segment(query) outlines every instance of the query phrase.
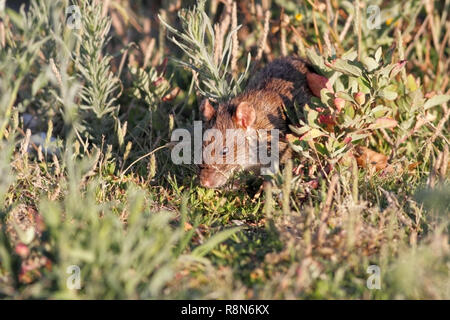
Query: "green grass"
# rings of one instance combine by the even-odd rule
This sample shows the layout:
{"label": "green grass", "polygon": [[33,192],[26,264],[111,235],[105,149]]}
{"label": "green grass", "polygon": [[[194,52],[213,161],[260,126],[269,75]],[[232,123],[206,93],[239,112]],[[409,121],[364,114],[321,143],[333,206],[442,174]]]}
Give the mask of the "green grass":
{"label": "green grass", "polygon": [[[305,1],[238,1],[236,26],[231,4],[229,10],[217,1],[208,1],[194,8],[194,1],[182,1],[183,12],[174,1],[165,1],[162,7],[142,2],[111,0],[107,9],[98,1],[42,1],[33,1],[28,11],[17,12],[7,8],[0,15],[0,297],[4,299],[56,298],[79,299],[450,299],[448,218],[450,213],[448,96],[449,92],[449,1],[411,1],[401,4],[378,1],[359,1],[363,6],[358,13],[346,1],[319,2],[316,7]],[[344,113],[337,114],[333,94],[324,89],[307,110],[295,110],[289,115],[299,135],[310,135],[291,144],[300,157],[272,178],[273,186],[264,190],[261,179],[246,173],[235,177],[240,187],[216,190],[199,187],[195,165],[174,165],[170,158],[170,133],[176,128],[190,128],[199,117],[198,106],[205,96],[221,102],[243,90],[250,74],[283,52],[308,56],[319,73],[332,79],[333,88],[346,101]],[[389,168],[378,172],[370,166],[358,167],[349,154],[362,145],[388,157]],[[70,29],[65,22],[64,9],[71,4],[80,6],[82,29]],[[369,29],[364,21],[368,4],[380,5],[382,16],[380,29]],[[370,290],[366,285],[368,265],[379,265],[381,290]],[[74,265],[81,269],[81,289],[72,289],[66,284],[71,274],[67,268]],[[321,121],[323,115],[336,117],[331,128]],[[363,91],[367,100],[359,104],[352,95]],[[406,58],[408,62],[394,74],[388,72]],[[424,21],[433,21],[433,26],[420,29]],[[289,174],[292,165],[299,169],[296,175]],[[355,20],[345,27],[349,14]]]}

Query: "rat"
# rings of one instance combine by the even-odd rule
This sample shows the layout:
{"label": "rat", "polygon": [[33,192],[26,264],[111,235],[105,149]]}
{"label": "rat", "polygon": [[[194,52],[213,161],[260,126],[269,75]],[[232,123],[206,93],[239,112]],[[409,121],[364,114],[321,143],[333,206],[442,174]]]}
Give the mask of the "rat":
{"label": "rat", "polygon": [[[241,151],[249,146],[255,137],[254,133],[263,131],[272,132],[275,128],[279,134],[278,145],[269,147],[269,151],[277,149],[280,162],[283,163],[292,157],[291,149],[284,138],[289,132],[289,123],[284,110],[293,107],[295,102],[301,108],[308,103],[313,95],[307,83],[307,74],[313,71],[309,63],[301,58],[292,56],[286,56],[272,61],[250,79],[246,88],[242,93],[215,108],[207,98],[200,104],[200,111],[205,129],[214,129],[220,132],[219,136],[209,133],[215,130],[206,130],[202,147],[203,153],[203,161],[200,167],[200,184],[205,187],[216,188],[223,186],[238,170],[247,170],[260,171],[263,166],[260,161],[251,161],[249,154]],[[227,140],[227,129],[237,129],[239,139]],[[230,155],[235,157],[233,164],[223,160]],[[272,134],[268,134],[263,142],[267,144]]]}

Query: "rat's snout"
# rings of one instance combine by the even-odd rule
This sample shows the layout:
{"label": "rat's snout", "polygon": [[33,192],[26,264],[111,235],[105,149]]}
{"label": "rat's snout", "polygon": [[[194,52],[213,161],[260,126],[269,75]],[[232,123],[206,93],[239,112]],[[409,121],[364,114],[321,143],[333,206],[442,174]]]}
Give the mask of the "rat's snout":
{"label": "rat's snout", "polygon": [[212,188],[216,188],[221,186],[225,184],[227,180],[227,177],[223,174],[217,170],[213,168],[204,167],[200,169],[200,183],[203,187]]}
{"label": "rat's snout", "polygon": [[210,176],[209,171],[208,173],[206,169],[201,169],[200,171],[200,175],[199,180],[200,178],[200,184],[204,187],[212,187],[212,179],[211,181]]}

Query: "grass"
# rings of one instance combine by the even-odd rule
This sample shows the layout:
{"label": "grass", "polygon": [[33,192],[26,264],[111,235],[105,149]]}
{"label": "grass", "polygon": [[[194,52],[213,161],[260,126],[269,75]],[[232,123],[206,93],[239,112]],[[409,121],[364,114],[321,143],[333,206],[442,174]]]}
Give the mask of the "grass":
{"label": "grass", "polygon": [[[360,1],[360,11],[345,1],[232,1],[164,1],[162,5],[149,1],[45,1],[32,1],[28,8],[18,12],[6,7],[0,14],[0,297],[4,299],[58,298],[75,299],[450,299],[449,267],[450,257],[448,226],[450,209],[449,162],[449,1],[411,1],[393,4],[386,1]],[[175,128],[192,128],[193,121],[199,119],[198,105],[204,97],[221,102],[242,91],[249,76],[269,61],[284,54],[297,54],[309,58],[318,73],[330,79],[331,89],[323,89],[306,110],[288,110],[296,135],[290,145],[299,156],[272,178],[273,186],[263,189],[260,178],[244,173],[235,178],[240,188],[215,190],[199,187],[196,166],[173,164],[170,159],[170,135]],[[355,156],[362,147],[370,148],[389,165],[380,170]],[[81,12],[80,29],[69,29],[64,9],[74,3]],[[378,5],[381,11],[380,28],[371,29],[366,21],[368,5]],[[369,265],[380,267],[380,289],[368,289]],[[80,289],[69,285],[74,265],[80,269]],[[337,110],[336,98],[342,99],[342,111]]]}

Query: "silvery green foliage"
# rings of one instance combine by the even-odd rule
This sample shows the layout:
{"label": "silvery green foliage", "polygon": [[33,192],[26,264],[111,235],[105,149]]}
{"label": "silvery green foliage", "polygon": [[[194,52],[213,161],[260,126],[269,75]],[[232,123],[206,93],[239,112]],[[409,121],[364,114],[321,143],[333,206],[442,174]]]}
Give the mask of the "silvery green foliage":
{"label": "silvery green foliage", "polygon": [[[0,55],[0,140],[4,135],[4,131],[10,122],[14,105],[19,95],[19,91],[21,87],[33,71],[32,68],[36,61],[41,47],[49,40],[49,36],[42,36],[41,32],[44,27],[45,23],[41,6],[33,2],[28,13],[23,10],[18,13],[10,9],[0,11],[0,19],[4,21],[10,21],[13,25],[14,36],[8,34],[4,48],[1,48]],[[30,101],[26,99],[22,99],[24,104]]]}
{"label": "silvery green foliage", "polygon": [[214,57],[215,42],[220,40],[215,38],[214,29],[211,20],[205,11],[205,0],[200,0],[196,6],[189,10],[181,10],[178,15],[182,25],[182,32],[171,26],[159,16],[160,20],[172,35],[169,39],[176,44],[184,53],[186,57],[184,60],[174,59],[181,66],[186,67],[194,71],[198,74],[198,81],[196,84],[198,90],[203,96],[217,100],[225,99],[231,95],[236,95],[241,89],[241,85],[246,78],[251,56],[248,53],[246,70],[236,79],[232,76],[230,63],[232,55],[232,36],[239,30],[240,26],[230,32],[226,35],[219,61],[216,63]]}
{"label": "silvery green foliage", "polygon": [[117,104],[117,97],[120,80],[110,71],[110,63],[113,57],[104,53],[104,49],[110,38],[108,36],[111,26],[111,21],[109,17],[102,15],[102,7],[101,2],[95,3],[91,1],[83,1],[81,8],[81,29],[79,34],[80,52],[75,61],[75,66],[84,84],[81,90],[82,105],[81,103],[82,128],[92,138],[97,140],[107,133],[114,131],[114,126],[116,125],[119,108]]}
{"label": "silvery green foliage", "polygon": [[154,111],[164,96],[169,93],[170,87],[170,78],[168,82],[164,77],[164,72],[159,73],[155,67],[149,67],[145,69],[141,68],[131,68],[130,71],[133,77],[133,88],[132,95],[136,98],[143,101]]}
{"label": "silvery green foliage", "polygon": [[[399,140],[413,128],[415,121],[418,117],[426,118],[426,111],[431,108],[450,100],[450,95],[437,95],[427,100],[412,75],[405,77],[404,83],[400,83],[396,80],[396,76],[403,71],[407,61],[393,61],[394,46],[383,54],[381,46],[371,55],[365,55],[358,61],[356,51],[351,50],[339,58],[334,57],[330,59],[319,55],[312,49],[307,50],[308,59],[324,77],[328,85],[320,91],[320,97],[312,97],[310,106],[306,106],[301,110],[297,109],[287,114],[292,122],[299,124],[290,126],[291,130],[301,138],[291,144],[294,151],[301,153],[306,157],[310,158],[307,142],[314,141],[317,151],[327,159],[338,160],[345,156],[347,151],[355,144],[360,144],[368,140],[376,130],[389,129]],[[338,98],[342,104],[342,110],[336,106]],[[364,97],[359,102],[354,95]]]}

